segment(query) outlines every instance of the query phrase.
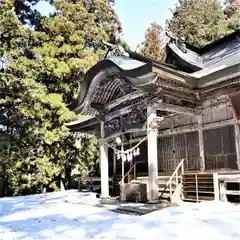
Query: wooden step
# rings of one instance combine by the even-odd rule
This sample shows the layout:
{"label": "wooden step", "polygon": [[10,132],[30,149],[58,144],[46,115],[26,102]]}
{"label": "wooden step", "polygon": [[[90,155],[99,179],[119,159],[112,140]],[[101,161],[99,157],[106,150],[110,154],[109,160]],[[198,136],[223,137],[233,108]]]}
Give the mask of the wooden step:
{"label": "wooden step", "polygon": [[233,195],[240,196],[240,191],[228,190],[226,190],[226,195]]}
{"label": "wooden step", "polygon": [[[212,185],[206,185],[200,184],[202,185],[198,185],[198,189],[214,189],[214,186]],[[183,189],[196,189],[196,184],[192,185],[187,184],[189,185],[184,184],[183,187]]]}
{"label": "wooden step", "polygon": [[201,184],[213,184],[213,183],[212,179],[211,181],[204,180],[200,180],[196,181],[193,179],[188,181],[184,180],[183,181],[184,183],[189,184],[196,184],[196,182],[200,183]]}
{"label": "wooden step", "polygon": [[207,194],[214,194],[214,191],[203,191],[189,190],[184,190],[183,193],[195,193],[202,194],[200,193]]}
{"label": "wooden step", "polygon": [[195,180],[200,181],[213,181],[213,178],[201,177],[202,178],[196,177],[198,178],[193,177],[191,178],[189,177],[185,178],[187,177],[183,177],[183,181],[197,181]]}
{"label": "wooden step", "polygon": [[214,189],[214,185],[213,174],[209,173],[194,173],[196,174],[190,173],[186,173],[185,175],[184,173],[182,180],[183,184],[182,189],[185,202],[186,201],[201,201],[214,200],[215,196]]}
{"label": "wooden step", "polygon": [[[210,201],[214,200],[214,196],[198,196],[198,201]],[[186,201],[190,201],[188,200],[192,201],[196,201],[197,200],[197,196],[193,195],[189,195],[191,194],[187,195],[184,199]]]}
{"label": "wooden step", "polygon": [[[172,176],[158,176],[158,180],[160,181],[160,180],[164,181],[168,181],[171,177]],[[149,181],[149,177],[147,176],[143,176],[145,177],[138,177],[135,179],[140,180]],[[181,176],[177,177],[180,178],[180,177]]]}
{"label": "wooden step", "polygon": [[[167,186],[168,189],[170,186],[169,184],[168,186],[164,183],[159,183],[158,186],[160,188],[165,188]],[[172,187],[176,187],[176,182],[172,182]],[[177,185],[181,183],[180,182],[178,183],[177,184]]]}
{"label": "wooden step", "polygon": [[191,186],[191,187],[183,185],[182,188],[184,190],[195,190],[196,192],[196,189],[206,191],[211,191],[212,190],[213,192],[214,187],[199,186],[198,187],[197,189],[196,186]]}
{"label": "wooden step", "polygon": [[[163,192],[171,194],[170,193],[170,189],[169,188],[165,189],[163,188],[159,188],[158,191],[162,193]],[[172,193],[174,193],[175,192],[175,188],[172,188]]]}
{"label": "wooden step", "polygon": [[168,200],[166,201],[170,202],[170,195],[166,196],[167,195],[161,195],[163,196],[159,195],[160,198],[158,199],[163,200]]}
{"label": "wooden step", "polygon": [[186,172],[182,175],[187,176],[196,176],[194,175],[203,176],[213,176],[213,173],[200,172],[194,173]]}

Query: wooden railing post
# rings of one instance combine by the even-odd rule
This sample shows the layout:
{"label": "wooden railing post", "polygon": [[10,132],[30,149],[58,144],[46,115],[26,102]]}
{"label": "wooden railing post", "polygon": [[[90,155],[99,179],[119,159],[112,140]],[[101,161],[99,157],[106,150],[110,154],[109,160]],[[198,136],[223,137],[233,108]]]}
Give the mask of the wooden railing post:
{"label": "wooden railing post", "polygon": [[178,170],[176,173],[176,187],[178,184]]}
{"label": "wooden railing post", "polygon": [[219,191],[219,184],[218,173],[213,173],[213,177],[214,187],[214,192],[215,200],[219,200],[219,194],[220,196]]}
{"label": "wooden railing post", "polygon": [[[137,175],[136,170],[136,165],[140,163],[141,162],[136,162],[129,170],[122,178],[120,182],[119,183],[119,184],[124,183],[126,178],[127,178],[128,182],[128,183],[132,181],[130,180],[136,180]],[[134,179],[131,179],[132,174],[131,176],[132,171],[133,173],[133,175]]]}
{"label": "wooden railing post", "polygon": [[184,162],[183,160],[181,167],[181,174],[184,174]]}
{"label": "wooden railing post", "polygon": [[[185,173],[184,172],[184,166],[183,168],[184,163],[184,159],[182,159],[180,163],[179,163],[177,167],[168,181],[165,187],[160,196],[160,198],[161,198],[163,194],[169,186],[170,192],[170,199],[172,196],[172,182],[174,179],[174,177],[176,177],[175,182],[176,180],[176,188],[178,185],[178,172],[180,169],[181,167],[181,174]],[[181,180],[180,180],[182,184],[182,177],[181,175]]]}

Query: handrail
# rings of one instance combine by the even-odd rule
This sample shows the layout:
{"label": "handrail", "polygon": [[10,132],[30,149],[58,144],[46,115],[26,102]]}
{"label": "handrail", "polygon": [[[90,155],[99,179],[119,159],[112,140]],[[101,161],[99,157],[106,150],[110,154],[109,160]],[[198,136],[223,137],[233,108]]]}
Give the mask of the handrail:
{"label": "handrail", "polygon": [[176,174],[176,185],[178,180],[177,177],[178,179],[178,172],[181,167],[181,174],[185,173],[184,172],[184,163],[185,159],[182,159],[178,165],[175,170],[166,184],[166,185],[159,198],[161,198],[164,193],[170,184],[170,198],[172,195],[172,181]]}
{"label": "handrail", "polygon": [[122,184],[126,177],[128,177],[128,184],[130,182],[129,178],[130,180],[130,174],[133,169],[134,171],[134,181],[136,178],[136,168],[137,164],[141,163],[145,163],[145,161],[139,161],[135,163],[134,164],[128,171],[124,176],[123,178],[122,176],[121,182],[120,180],[119,184]]}

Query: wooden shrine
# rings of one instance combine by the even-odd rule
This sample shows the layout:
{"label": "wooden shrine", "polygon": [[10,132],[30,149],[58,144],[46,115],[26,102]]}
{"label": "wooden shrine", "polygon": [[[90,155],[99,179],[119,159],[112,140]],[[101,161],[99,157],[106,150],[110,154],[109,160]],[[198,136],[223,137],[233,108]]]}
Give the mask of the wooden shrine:
{"label": "wooden shrine", "polygon": [[[108,146],[113,146],[119,149],[129,149],[145,137],[147,138],[139,145],[140,155],[133,157],[132,161],[126,161],[124,168],[126,173],[138,163],[140,172],[147,177],[148,185],[148,200],[155,200],[159,198],[158,179],[168,173],[173,173],[183,159],[184,171],[188,173],[198,173],[233,172],[237,173],[240,169],[240,133],[239,129],[240,107],[240,32],[235,32],[230,35],[199,49],[192,47],[178,39],[171,37],[165,49],[165,59],[161,62],[144,57],[135,52],[127,51],[118,46],[111,45],[106,58],[100,61],[87,72],[81,84],[81,91],[78,98],[68,107],[73,111],[87,116],[66,125],[73,131],[77,132],[94,134],[100,138],[101,189],[103,198],[109,197],[109,183],[108,178],[121,173],[121,161],[116,160],[116,153]],[[121,146],[117,146],[115,139],[120,136],[122,140]]]}

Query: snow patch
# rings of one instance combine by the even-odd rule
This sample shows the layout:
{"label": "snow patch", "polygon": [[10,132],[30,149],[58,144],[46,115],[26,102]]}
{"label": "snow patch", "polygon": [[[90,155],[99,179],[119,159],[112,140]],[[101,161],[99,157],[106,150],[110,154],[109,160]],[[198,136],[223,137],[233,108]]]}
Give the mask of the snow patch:
{"label": "snow patch", "polygon": [[214,201],[201,203],[184,203],[179,206],[168,208],[139,217],[139,216],[124,215],[106,210],[102,208],[91,206],[99,202],[94,193],[80,193],[76,191],[61,192],[22,197],[6,198],[0,199],[0,239],[4,240],[41,239],[72,239],[83,240],[92,239],[96,240],[100,239],[111,240],[156,239],[160,238],[166,240],[178,239],[191,240],[209,239],[213,237],[219,240],[230,240],[240,239],[239,222],[240,224],[240,209],[239,205]]}

